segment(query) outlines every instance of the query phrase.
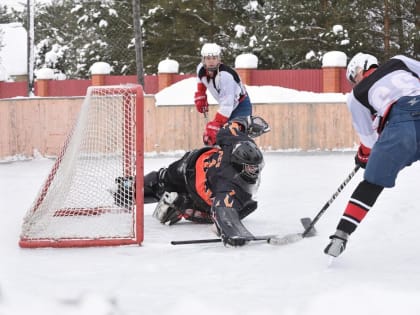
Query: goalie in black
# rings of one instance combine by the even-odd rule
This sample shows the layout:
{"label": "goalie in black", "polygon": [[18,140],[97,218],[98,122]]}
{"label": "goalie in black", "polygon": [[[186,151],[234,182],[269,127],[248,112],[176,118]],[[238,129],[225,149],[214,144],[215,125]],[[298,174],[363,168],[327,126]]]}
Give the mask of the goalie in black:
{"label": "goalie in black", "polygon": [[[264,165],[263,154],[252,139],[270,130],[268,125],[261,117],[238,117],[223,126],[217,134],[216,145],[212,147],[205,147],[188,152],[180,159],[174,162],[167,167],[147,174],[144,178],[144,203],[158,203],[153,214],[161,223],[172,225],[183,219],[198,223],[214,223],[218,233],[225,245],[238,246],[244,245],[254,237],[241,223],[242,219],[257,209],[257,202],[252,198],[259,186],[261,171]],[[127,195],[127,191],[117,191],[114,196],[116,201],[121,194]]]}

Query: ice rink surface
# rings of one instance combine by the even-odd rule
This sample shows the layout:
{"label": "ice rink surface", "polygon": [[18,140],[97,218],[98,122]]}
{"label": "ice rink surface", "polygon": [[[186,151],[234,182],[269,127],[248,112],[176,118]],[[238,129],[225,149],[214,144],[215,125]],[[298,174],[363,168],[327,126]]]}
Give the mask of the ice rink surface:
{"label": "ice rink surface", "polygon": [[[142,246],[60,249],[20,249],[18,243],[22,220],[33,201],[54,161],[43,158],[38,159],[0,164],[0,239],[2,250],[0,268],[0,315],[57,315],[76,314],[103,315],[118,314],[133,315],[137,314],[266,315],[352,315],[356,314],[415,315],[420,314],[420,262],[419,237],[420,207],[419,202],[420,172],[419,165],[415,164],[401,172],[395,188],[385,190],[358,229],[352,236],[344,253],[333,261],[323,253],[329,235],[333,233],[350,195],[362,178],[363,170],[359,171],[322,217],[316,226],[318,235],[283,247],[256,242],[240,248],[227,248],[219,243],[212,244],[172,246],[169,241],[214,237],[209,225],[200,225],[182,221],[170,227],[162,225],[151,216],[155,205],[145,205],[145,238]],[[332,152],[328,153],[266,153],[261,185],[257,197],[259,209],[245,219],[244,223],[255,235],[272,234],[282,235],[303,231],[299,221],[301,217],[314,217],[354,167],[353,152]],[[179,156],[146,157],[145,172],[166,166]]]}

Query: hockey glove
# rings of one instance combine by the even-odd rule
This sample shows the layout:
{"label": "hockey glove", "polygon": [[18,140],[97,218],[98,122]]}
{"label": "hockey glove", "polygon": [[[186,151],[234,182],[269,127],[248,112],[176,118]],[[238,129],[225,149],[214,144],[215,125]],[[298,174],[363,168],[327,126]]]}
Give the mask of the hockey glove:
{"label": "hockey glove", "polygon": [[208,112],[208,104],[206,92],[206,88],[204,84],[200,82],[200,83],[197,84],[197,91],[195,92],[194,99],[195,104],[196,108],[199,113],[203,113]]}
{"label": "hockey glove", "polygon": [[214,120],[207,123],[206,128],[203,135],[203,142],[205,145],[209,145],[211,146],[215,144],[216,142],[216,138],[217,134],[220,129],[228,120],[228,118],[224,116],[219,113],[217,113]]}
{"label": "hockey glove", "polygon": [[368,161],[371,150],[371,149],[365,146],[361,143],[355,156],[355,164],[360,166],[361,168],[365,169],[366,165]]}
{"label": "hockey glove", "polygon": [[178,221],[182,219],[183,215],[182,211],[175,205],[178,195],[176,192],[165,192],[160,200],[157,205],[154,211],[153,216],[158,219],[160,223],[164,224],[168,223],[170,225],[177,223]]}

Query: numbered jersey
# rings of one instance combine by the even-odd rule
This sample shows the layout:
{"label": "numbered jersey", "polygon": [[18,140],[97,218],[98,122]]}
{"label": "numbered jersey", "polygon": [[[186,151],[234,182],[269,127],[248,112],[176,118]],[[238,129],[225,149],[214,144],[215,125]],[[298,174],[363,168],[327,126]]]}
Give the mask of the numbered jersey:
{"label": "numbered jersey", "polygon": [[348,98],[347,103],[353,119],[353,125],[360,138],[360,140],[366,147],[372,147],[376,141],[378,136],[375,128],[376,126],[372,122],[372,118],[376,116],[383,117],[386,115],[391,105],[404,96],[411,96],[420,95],[420,62],[401,55],[398,55],[381,65],[371,74],[354,87]]}

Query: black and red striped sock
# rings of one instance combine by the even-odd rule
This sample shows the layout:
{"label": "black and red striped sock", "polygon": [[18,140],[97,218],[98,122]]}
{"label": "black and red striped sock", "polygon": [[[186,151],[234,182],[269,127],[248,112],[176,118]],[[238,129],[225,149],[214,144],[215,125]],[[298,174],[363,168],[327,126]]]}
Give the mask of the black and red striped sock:
{"label": "black and red striped sock", "polygon": [[340,221],[337,227],[337,229],[349,234],[353,233],[357,227],[364,218],[372,206],[373,206],[384,187],[374,184],[370,183],[365,180],[363,180],[356,188],[351,197]]}

